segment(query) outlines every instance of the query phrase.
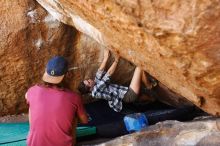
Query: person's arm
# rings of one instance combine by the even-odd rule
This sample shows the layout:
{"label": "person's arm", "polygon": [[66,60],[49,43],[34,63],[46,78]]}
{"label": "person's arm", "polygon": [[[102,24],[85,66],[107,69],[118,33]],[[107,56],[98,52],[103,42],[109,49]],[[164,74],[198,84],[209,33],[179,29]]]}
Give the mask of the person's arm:
{"label": "person's arm", "polygon": [[[29,107],[28,116],[29,120],[29,124],[31,124],[31,112]],[[29,104],[28,97],[28,92],[27,94],[26,92],[25,97],[27,104]]]}
{"label": "person's arm", "polygon": [[25,95],[26,103],[29,104],[28,102],[27,91]]}
{"label": "person's arm", "polygon": [[78,118],[80,123],[84,124],[88,123],[88,117],[83,105],[82,101],[80,96],[76,97],[78,98],[78,102],[77,115]]}
{"label": "person's arm", "polygon": [[77,128],[76,128],[78,123],[78,119],[76,117],[73,121],[73,128],[72,132],[73,138],[73,145],[77,144],[76,143],[76,134]]}
{"label": "person's arm", "polygon": [[110,55],[110,53],[108,49],[104,49],[104,55],[103,60],[98,70],[99,71],[104,71],[105,68]]}
{"label": "person's arm", "polygon": [[109,69],[108,68],[107,74],[110,76],[114,73],[116,68],[119,61],[119,58],[121,58],[117,55],[115,55],[115,59],[113,63]]}
{"label": "person's arm", "polygon": [[79,118],[80,123],[85,124],[89,123],[88,122],[88,116],[86,115],[80,115]]}

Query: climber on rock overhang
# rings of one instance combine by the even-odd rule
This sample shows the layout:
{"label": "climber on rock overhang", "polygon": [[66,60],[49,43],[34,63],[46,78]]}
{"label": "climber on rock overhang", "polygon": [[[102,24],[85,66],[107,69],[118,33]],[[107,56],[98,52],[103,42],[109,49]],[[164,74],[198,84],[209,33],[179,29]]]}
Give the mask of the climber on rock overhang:
{"label": "climber on rock overhang", "polygon": [[91,93],[92,97],[98,99],[104,99],[108,101],[110,107],[114,109],[116,112],[120,112],[122,109],[122,101],[129,103],[136,101],[140,92],[141,86],[141,82],[142,80],[146,87],[149,90],[156,86],[158,81],[151,79],[151,81],[146,77],[145,73],[140,67],[136,67],[129,87],[127,87],[111,83],[111,79],[110,79],[114,72],[117,66],[120,57],[117,55],[115,55],[115,60],[107,71],[106,73],[105,69],[106,65],[109,58],[110,54],[109,50],[105,49],[104,52],[104,57],[102,62],[96,74],[96,76],[94,80],[90,79],[86,79],[86,80],[80,82],[78,89],[82,95],[83,94]]}

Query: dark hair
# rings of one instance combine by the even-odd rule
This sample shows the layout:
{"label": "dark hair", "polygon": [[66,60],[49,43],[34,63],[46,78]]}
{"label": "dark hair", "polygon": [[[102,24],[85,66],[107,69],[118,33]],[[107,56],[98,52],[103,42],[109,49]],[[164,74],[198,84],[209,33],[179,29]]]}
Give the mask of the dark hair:
{"label": "dark hair", "polygon": [[86,94],[90,92],[90,88],[85,85],[83,81],[81,81],[78,87],[79,92],[83,95],[84,94]]}
{"label": "dark hair", "polygon": [[49,83],[44,81],[43,81],[39,83],[41,84],[39,85],[42,85],[48,87],[56,87],[60,89],[60,90],[64,90],[67,89],[63,82],[63,81],[58,84]]}

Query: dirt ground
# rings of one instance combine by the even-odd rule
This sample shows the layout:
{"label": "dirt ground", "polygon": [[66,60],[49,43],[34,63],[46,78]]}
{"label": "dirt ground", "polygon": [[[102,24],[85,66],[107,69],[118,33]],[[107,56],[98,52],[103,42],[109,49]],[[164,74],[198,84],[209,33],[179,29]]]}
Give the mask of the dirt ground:
{"label": "dirt ground", "polygon": [[24,114],[16,115],[9,115],[1,117],[0,118],[0,123],[10,123],[23,122],[27,122],[28,120],[28,114],[22,113]]}

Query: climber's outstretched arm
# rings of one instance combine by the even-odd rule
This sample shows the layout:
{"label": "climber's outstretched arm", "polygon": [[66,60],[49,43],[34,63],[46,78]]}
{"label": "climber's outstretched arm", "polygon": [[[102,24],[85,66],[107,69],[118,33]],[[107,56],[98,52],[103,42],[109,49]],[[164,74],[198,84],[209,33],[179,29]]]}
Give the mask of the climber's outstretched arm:
{"label": "climber's outstretched arm", "polygon": [[118,55],[115,55],[115,59],[113,63],[109,69],[108,68],[107,74],[111,76],[115,71],[116,68],[119,61],[119,57],[120,58]]}
{"label": "climber's outstretched arm", "polygon": [[110,55],[110,53],[108,49],[104,49],[104,55],[103,60],[98,70],[99,71],[104,71],[105,68]]}

